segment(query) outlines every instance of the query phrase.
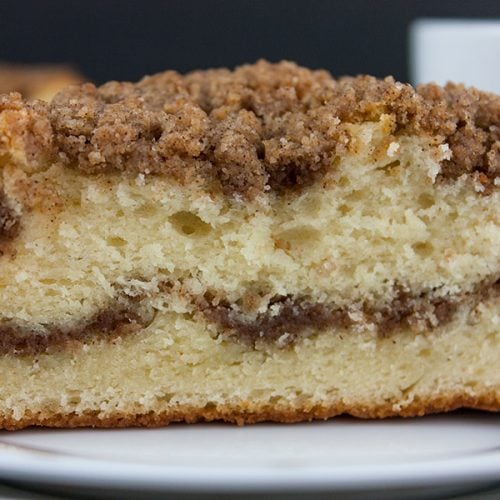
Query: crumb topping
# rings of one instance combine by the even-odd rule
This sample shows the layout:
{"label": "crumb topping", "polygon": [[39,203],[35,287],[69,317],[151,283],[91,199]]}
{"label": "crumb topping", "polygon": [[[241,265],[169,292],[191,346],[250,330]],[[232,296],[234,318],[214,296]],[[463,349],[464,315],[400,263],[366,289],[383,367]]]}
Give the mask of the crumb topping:
{"label": "crumb topping", "polygon": [[[34,132],[44,136],[29,140],[31,144],[43,145],[45,154],[56,156],[67,166],[91,174],[113,171],[125,171],[134,174],[165,174],[183,183],[199,183],[232,196],[240,196],[250,199],[266,191],[281,192],[306,186],[320,179],[331,169],[335,158],[348,152],[350,138],[346,124],[377,120],[383,113],[392,116],[393,134],[406,133],[439,136],[451,147],[451,157],[442,161],[441,179],[455,179],[466,173],[478,177],[485,190],[490,189],[500,172],[500,96],[449,83],[445,88],[432,84],[413,88],[390,77],[382,80],[368,76],[333,78],[324,70],[313,71],[288,62],[273,64],[259,60],[256,64],[242,66],[234,70],[220,69],[194,72],[183,76],[171,71],[144,78],[137,83],[110,82],[98,88],[91,84],[69,87],[61,92],[47,105],[21,103],[25,118],[46,120],[51,125]],[[19,96],[11,95],[3,106],[21,101]],[[30,160],[38,156],[32,149]]]}

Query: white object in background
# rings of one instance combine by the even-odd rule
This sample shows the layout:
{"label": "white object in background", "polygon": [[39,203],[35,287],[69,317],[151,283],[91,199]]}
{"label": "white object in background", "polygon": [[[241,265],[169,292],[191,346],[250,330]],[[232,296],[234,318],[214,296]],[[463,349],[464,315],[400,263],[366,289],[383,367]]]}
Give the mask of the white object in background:
{"label": "white object in background", "polygon": [[484,90],[500,93],[500,20],[465,20],[443,19],[421,19],[413,22],[410,27],[410,76],[413,84],[432,82],[444,84],[448,81],[458,82]]}

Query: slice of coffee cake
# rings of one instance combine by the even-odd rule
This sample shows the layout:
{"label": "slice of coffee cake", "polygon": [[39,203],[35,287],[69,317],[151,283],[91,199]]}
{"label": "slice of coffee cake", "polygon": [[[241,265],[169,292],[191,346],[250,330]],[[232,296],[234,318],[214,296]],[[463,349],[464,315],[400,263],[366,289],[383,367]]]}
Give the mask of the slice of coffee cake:
{"label": "slice of coffee cake", "polygon": [[287,422],[330,417],[344,412],[361,417],[414,416],[466,407],[500,411],[499,247],[500,97],[457,85],[412,87],[390,79],[380,80],[366,76],[335,80],[325,71],[311,71],[289,63],[259,63],[234,70],[210,70],[181,76],[172,71],[145,78],[136,84],[112,82],[98,88],[88,84],[63,90],[49,103],[25,101],[15,94],[0,96],[1,233],[0,282],[0,426],[9,430],[29,426],[156,426],[175,421],[224,420],[241,423],[269,420]]}

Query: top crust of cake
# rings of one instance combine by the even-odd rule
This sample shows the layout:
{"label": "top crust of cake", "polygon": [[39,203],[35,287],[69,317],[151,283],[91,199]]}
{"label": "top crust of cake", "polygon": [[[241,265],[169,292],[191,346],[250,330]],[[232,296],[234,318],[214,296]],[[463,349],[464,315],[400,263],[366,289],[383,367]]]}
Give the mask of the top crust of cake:
{"label": "top crust of cake", "polygon": [[433,84],[413,88],[390,77],[380,80],[370,76],[346,77],[335,80],[327,71],[313,71],[288,62],[273,64],[259,60],[256,64],[242,66],[234,70],[220,69],[194,72],[183,76],[171,71],[147,77],[136,83],[110,82],[98,88],[91,84],[67,87],[48,104],[39,101],[25,102],[16,94],[0,96],[0,156],[6,152],[12,157],[22,156],[28,169],[39,170],[54,159],[88,174],[113,171],[167,175],[184,184],[197,183],[228,195],[252,199],[267,191],[280,193],[302,187],[324,178],[337,158],[349,152],[353,142],[350,124],[377,120],[388,114],[389,135],[407,134],[429,136],[449,144],[452,158],[442,161],[440,179],[455,179],[464,174],[473,174],[483,185],[487,195],[500,171],[500,97],[460,85],[448,84],[444,88]]}

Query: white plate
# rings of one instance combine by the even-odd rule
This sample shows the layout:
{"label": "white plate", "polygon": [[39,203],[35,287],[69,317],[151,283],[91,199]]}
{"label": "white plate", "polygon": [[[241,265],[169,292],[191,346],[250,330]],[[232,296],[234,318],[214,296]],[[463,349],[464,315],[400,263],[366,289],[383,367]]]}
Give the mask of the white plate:
{"label": "white plate", "polygon": [[94,430],[33,430],[0,433],[0,478],[14,480],[25,480],[52,485],[131,489],[139,491],[218,492],[290,491],[313,490],[353,492],[358,491],[404,488],[434,488],[500,481],[500,414],[485,414],[472,412],[405,420],[365,421],[341,418],[328,421],[290,425],[266,424],[242,427],[221,424],[175,425],[161,429]]}

